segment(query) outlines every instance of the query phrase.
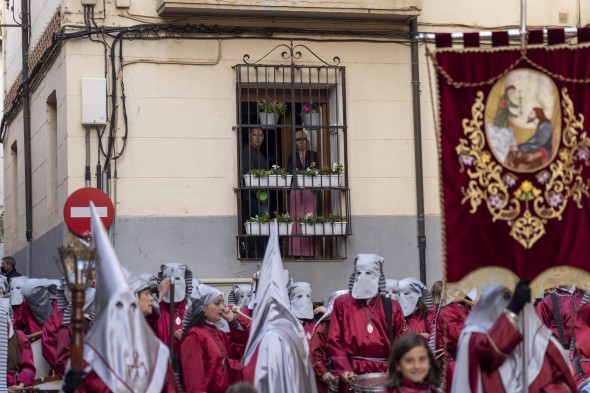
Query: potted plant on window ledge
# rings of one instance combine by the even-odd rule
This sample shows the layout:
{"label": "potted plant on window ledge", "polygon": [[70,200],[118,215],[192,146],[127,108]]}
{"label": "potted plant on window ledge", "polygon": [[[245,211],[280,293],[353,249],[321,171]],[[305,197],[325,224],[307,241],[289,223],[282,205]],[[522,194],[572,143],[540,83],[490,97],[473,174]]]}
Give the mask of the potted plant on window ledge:
{"label": "potted plant on window ledge", "polygon": [[258,108],[259,122],[262,126],[271,127],[275,127],[278,123],[279,117],[285,113],[285,104],[276,100],[268,101],[265,99],[258,102]]}
{"label": "potted plant on window ledge", "polygon": [[298,187],[315,187],[320,184],[316,178],[319,179],[318,174],[319,176],[319,169],[310,167],[305,169],[296,169],[297,183]]}
{"label": "potted plant on window ledge", "polygon": [[270,215],[268,211],[262,216],[260,218],[258,215],[250,218],[246,220],[245,224],[246,235],[253,235],[268,236],[270,233]]}
{"label": "potted plant on window ledge", "polygon": [[269,183],[268,170],[262,169],[251,169],[248,173],[244,175],[244,183],[246,187],[268,187]]}
{"label": "potted plant on window ledge", "polygon": [[311,103],[307,103],[302,106],[301,115],[302,120],[304,127],[308,129],[312,129],[316,128],[320,126],[321,120],[320,107],[316,104]]}
{"label": "potted plant on window ledge", "polygon": [[293,222],[293,218],[287,213],[280,214],[275,210],[275,219],[278,224],[278,234],[281,236],[289,236],[292,234]]}
{"label": "potted plant on window ledge", "polygon": [[340,187],[340,176],[343,171],[343,165],[337,163],[333,163],[331,167],[327,166],[323,167],[318,170],[319,174],[319,179],[314,179],[314,186],[321,187]]}
{"label": "potted plant on window ledge", "polygon": [[307,213],[305,217],[296,220],[301,224],[301,234],[309,236],[319,236],[324,235],[324,223],[325,219],[321,216],[316,216],[311,213]]}
{"label": "potted plant on window ledge", "polygon": [[326,220],[325,218],[324,227],[324,233],[327,235],[347,235],[347,221],[346,217],[340,215],[334,214],[330,214]]}

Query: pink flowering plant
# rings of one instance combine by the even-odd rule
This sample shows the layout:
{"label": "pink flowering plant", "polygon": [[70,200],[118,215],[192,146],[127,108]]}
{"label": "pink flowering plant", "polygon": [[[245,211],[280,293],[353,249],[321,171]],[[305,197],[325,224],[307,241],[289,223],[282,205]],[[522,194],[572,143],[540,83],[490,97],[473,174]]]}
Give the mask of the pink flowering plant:
{"label": "pink flowering plant", "polygon": [[320,109],[318,105],[317,104],[309,103],[305,103],[302,107],[301,114],[304,115],[304,114],[319,113],[320,111]]}

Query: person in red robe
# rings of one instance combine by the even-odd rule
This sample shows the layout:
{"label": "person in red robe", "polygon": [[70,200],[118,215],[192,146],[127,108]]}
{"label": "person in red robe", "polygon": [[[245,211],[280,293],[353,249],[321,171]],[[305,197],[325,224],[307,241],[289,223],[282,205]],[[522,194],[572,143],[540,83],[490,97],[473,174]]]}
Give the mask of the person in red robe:
{"label": "person in red robe", "polygon": [[360,254],[355,257],[354,268],[349,284],[350,292],[337,298],[334,305],[327,344],[328,353],[336,373],[340,378],[340,392],[348,392],[348,382],[354,379],[356,375],[386,371],[390,345],[389,324],[391,324],[394,338],[403,335],[404,316],[400,305],[395,301],[391,301],[391,321],[387,321],[383,297],[385,290],[385,280],[382,269],[383,263],[383,258],[373,254]]}
{"label": "person in red robe", "polygon": [[[187,311],[186,325],[180,347],[180,363],[185,391],[199,393],[224,393],[231,384],[240,380],[240,371],[242,367],[238,359],[234,358],[231,348],[233,340],[244,345],[246,337],[232,311],[223,304],[223,293],[212,287],[201,284],[193,292],[190,298],[190,305]],[[215,324],[223,318],[229,323],[230,331],[229,335],[218,329]]]}
{"label": "person in red robe", "polygon": [[[70,355],[70,347],[72,332],[71,315],[72,317],[72,307],[70,302],[61,315],[61,323],[57,329],[56,342],[55,360],[53,368],[57,375],[63,376],[66,370],[66,366]],[[95,288],[87,288],[85,294],[84,308],[85,324],[85,331],[89,331],[94,314],[94,301],[96,292]]]}
{"label": "person in red robe", "polygon": [[[543,392],[562,393],[575,393],[576,389],[566,358],[560,346],[549,329],[544,326],[529,303],[531,298],[530,290],[527,285],[528,280],[522,280],[517,284],[513,296],[506,287],[494,285],[485,286],[466,322],[461,336],[452,390],[453,393],[507,393],[525,391],[532,393]],[[524,319],[525,329],[523,333],[516,327],[520,325],[520,319]],[[524,380],[528,381],[528,387],[523,389]],[[522,368],[526,363],[526,371]],[[528,358],[523,360],[523,354]]]}
{"label": "person in red robe", "polygon": [[5,379],[0,382],[0,391],[6,391],[9,389],[21,389],[26,386],[31,386],[34,380],[36,369],[34,365],[33,353],[29,341],[24,333],[19,330],[15,330],[10,318],[9,313],[11,307],[9,298],[2,298],[0,301],[0,346],[3,350],[0,353],[0,373],[5,373]]}
{"label": "person in red robe", "polygon": [[434,329],[433,324],[436,315],[433,310],[433,300],[430,292],[423,283],[412,277],[398,281],[399,295],[399,302],[404,314],[404,334],[411,333],[422,334],[428,340]]}
{"label": "person in red robe", "polygon": [[590,303],[585,303],[578,311],[574,327],[575,339],[575,344],[574,351],[572,355],[572,371],[576,385],[578,386],[590,377]]}
{"label": "person in red robe", "polygon": [[439,304],[440,310],[437,310],[435,339],[435,354],[442,359],[443,365],[443,369],[442,373],[445,393],[449,393],[451,389],[459,338],[465,322],[469,314],[471,301],[465,296],[457,299],[447,304],[443,301]]}
{"label": "person in red robe", "polygon": [[[580,306],[584,291],[573,286],[568,288],[557,286],[554,291],[548,292],[537,305],[536,310],[537,314],[544,324],[552,330],[554,335],[561,343],[566,350],[569,350],[571,342],[572,333],[574,326],[576,313]],[[561,339],[559,331],[557,327],[555,311],[553,305],[555,297],[559,306],[559,312],[564,330],[564,340]]]}
{"label": "person in red robe", "polygon": [[83,367],[89,374],[85,376],[83,370],[69,370],[65,378],[63,390],[68,393],[78,388],[81,392],[160,392],[169,393],[177,391],[170,365],[170,351],[155,335],[145,319],[153,311],[150,287],[147,282],[122,268],[102,222],[93,204],[91,203],[91,221],[93,242],[96,250],[96,316],[93,325],[84,338]]}
{"label": "person in red robe", "polygon": [[193,285],[193,276],[192,272],[185,264],[177,263],[168,263],[161,266],[161,270],[158,276],[160,283],[158,288],[160,296],[159,303],[160,315],[153,314],[148,318],[148,322],[154,331],[156,335],[168,348],[170,344],[170,294],[168,290],[170,285],[174,284],[174,313],[173,317],[174,321],[174,356],[178,356],[178,350],[182,333],[182,322],[185,316],[187,303],[187,298],[192,291]]}
{"label": "person in red robe", "polygon": [[422,335],[410,333],[400,338],[393,344],[388,364],[388,374],[384,384],[387,389],[381,393],[441,393],[437,387],[440,383],[440,371],[437,363],[432,353],[429,348],[428,343]]}
{"label": "person in red robe", "polygon": [[[323,314],[316,323],[312,335],[310,346],[310,355],[313,369],[317,376],[320,376],[326,390],[331,386],[337,386],[338,382],[338,377],[332,373],[331,364],[327,351],[326,343],[327,343],[331,314],[332,314],[335,300],[340,296],[348,293],[348,290],[340,290],[335,292],[329,297],[327,305],[321,312]],[[320,388],[318,384],[318,392]]]}

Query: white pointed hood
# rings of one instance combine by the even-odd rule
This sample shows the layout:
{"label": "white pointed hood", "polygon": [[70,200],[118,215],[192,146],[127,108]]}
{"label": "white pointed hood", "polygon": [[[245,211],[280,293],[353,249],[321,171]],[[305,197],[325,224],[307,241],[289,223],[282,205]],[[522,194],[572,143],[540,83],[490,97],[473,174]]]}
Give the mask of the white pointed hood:
{"label": "white pointed hood", "polygon": [[289,294],[292,312],[297,318],[309,320],[314,318],[312,296],[312,289],[310,284],[305,282],[294,282],[289,288]]}
{"label": "white pointed hood", "polygon": [[[170,277],[172,278],[171,285],[174,285],[174,303],[180,302],[186,298],[186,297],[191,295],[193,287],[193,274],[186,264],[172,262],[161,265],[161,270],[158,276],[158,282],[161,282],[163,278]],[[169,292],[167,292],[161,299],[166,303],[170,303]],[[198,283],[194,284],[198,286]]]}
{"label": "white pointed hood", "polygon": [[10,291],[11,305],[14,306],[19,305],[24,301],[23,293],[23,289],[25,282],[30,278],[26,276],[19,276],[11,278],[10,283]]}
{"label": "white pointed hood", "polygon": [[245,351],[243,363],[247,365],[252,359],[258,350],[254,384],[259,393],[317,393],[317,388],[309,355],[309,347],[301,324],[290,310],[289,297],[287,292],[288,274],[283,268],[278,239],[278,226],[275,222],[271,227],[271,232],[261,269],[259,282],[256,291],[254,306],[256,310],[252,324],[250,336]]}
{"label": "white pointed hood", "polygon": [[169,351],[163,343],[157,339],[145,319],[138,304],[137,298],[129,286],[116,254],[93,204],[91,204],[91,218],[93,243],[96,248],[97,258],[96,268],[97,282],[97,289],[95,305],[97,317],[85,340],[84,359],[111,391],[123,393],[128,392],[160,393],[164,384],[167,371]]}

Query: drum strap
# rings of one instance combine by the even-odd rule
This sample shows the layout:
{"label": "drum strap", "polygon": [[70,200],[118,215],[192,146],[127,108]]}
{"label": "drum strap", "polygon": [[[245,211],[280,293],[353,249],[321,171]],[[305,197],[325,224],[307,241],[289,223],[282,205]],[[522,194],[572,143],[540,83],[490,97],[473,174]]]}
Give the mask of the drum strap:
{"label": "drum strap", "polygon": [[564,329],[563,322],[561,317],[559,305],[557,295],[554,291],[551,295],[554,314],[555,321],[559,336],[560,343],[562,344],[563,348],[568,348]]}
{"label": "drum strap", "polygon": [[383,305],[384,303],[384,308],[388,329],[388,333],[390,344],[390,348],[393,344],[394,340],[394,335],[392,323],[392,302],[390,298],[382,295]]}
{"label": "drum strap", "polygon": [[387,363],[388,361],[388,359],[380,358],[367,357],[358,355],[351,355],[350,358],[352,359],[369,361],[376,362]]}

